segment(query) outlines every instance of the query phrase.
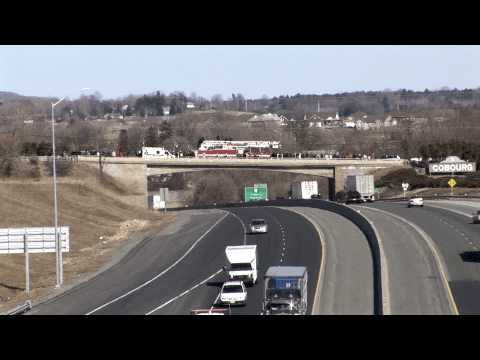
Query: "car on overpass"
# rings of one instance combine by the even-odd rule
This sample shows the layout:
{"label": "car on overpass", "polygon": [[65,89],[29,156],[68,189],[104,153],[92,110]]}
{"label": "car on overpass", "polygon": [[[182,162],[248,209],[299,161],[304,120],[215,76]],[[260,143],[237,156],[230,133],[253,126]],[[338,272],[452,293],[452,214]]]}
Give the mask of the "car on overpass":
{"label": "car on overpass", "polygon": [[267,233],[268,231],[268,226],[267,222],[263,219],[254,219],[250,222],[249,229],[251,234],[260,233]]}
{"label": "car on overpass", "polygon": [[477,210],[477,212],[473,214],[472,215],[472,223],[477,224],[479,224],[480,222],[480,210]]}
{"label": "car on overpass", "polygon": [[414,207],[418,206],[423,207],[424,204],[423,199],[422,197],[415,197],[410,199],[409,200],[407,205],[410,209],[410,207]]}

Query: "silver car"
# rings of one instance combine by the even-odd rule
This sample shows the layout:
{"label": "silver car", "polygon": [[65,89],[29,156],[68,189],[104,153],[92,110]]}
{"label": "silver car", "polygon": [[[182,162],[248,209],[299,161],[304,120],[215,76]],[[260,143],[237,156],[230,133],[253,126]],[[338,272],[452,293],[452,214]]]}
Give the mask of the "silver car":
{"label": "silver car", "polygon": [[250,232],[251,234],[258,233],[267,233],[268,231],[268,225],[264,219],[253,219],[250,224],[249,227]]}

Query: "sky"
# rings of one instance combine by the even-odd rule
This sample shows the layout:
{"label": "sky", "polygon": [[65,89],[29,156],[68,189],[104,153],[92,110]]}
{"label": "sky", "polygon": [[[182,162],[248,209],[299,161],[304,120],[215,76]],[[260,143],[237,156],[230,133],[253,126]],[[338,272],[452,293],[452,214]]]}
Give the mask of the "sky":
{"label": "sky", "polygon": [[191,45],[115,46],[103,45],[81,46],[0,46],[0,91],[10,91],[23,95],[77,98],[81,93],[80,89],[87,87],[100,93],[105,99],[118,98],[131,94],[140,95],[157,91],[168,93],[175,91],[182,91],[189,95],[193,92],[198,96],[209,98],[218,93],[226,99],[233,93],[241,93],[247,98],[259,98],[265,95],[270,97],[282,95],[338,93],[356,91],[371,91],[389,89],[433,90],[446,86],[452,88],[477,88],[480,84],[480,46],[333,46],[319,45],[301,46]]}

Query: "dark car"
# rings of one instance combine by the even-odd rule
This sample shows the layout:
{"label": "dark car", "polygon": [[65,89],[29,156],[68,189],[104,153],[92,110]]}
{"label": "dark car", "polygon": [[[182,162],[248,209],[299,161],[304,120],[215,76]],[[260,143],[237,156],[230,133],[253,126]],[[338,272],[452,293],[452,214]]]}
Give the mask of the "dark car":
{"label": "dark car", "polygon": [[361,194],[357,191],[348,191],[347,194],[346,204],[353,203],[363,203],[364,201],[362,198]]}
{"label": "dark car", "polygon": [[311,199],[322,199],[321,194],[313,194],[315,195],[311,195]]}

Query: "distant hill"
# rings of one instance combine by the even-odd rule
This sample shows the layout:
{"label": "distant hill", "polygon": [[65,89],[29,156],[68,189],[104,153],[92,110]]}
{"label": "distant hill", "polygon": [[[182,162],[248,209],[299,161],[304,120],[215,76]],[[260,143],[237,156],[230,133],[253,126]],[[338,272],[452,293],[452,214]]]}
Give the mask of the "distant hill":
{"label": "distant hill", "polygon": [[0,91],[0,102],[4,102],[11,101],[19,100],[25,98],[25,97],[16,93],[12,92],[10,92]]}
{"label": "distant hill", "polygon": [[40,104],[47,103],[51,102],[53,99],[48,97],[28,96],[18,94],[13,92],[1,91],[0,92],[0,104],[6,105],[14,103],[21,101],[26,101],[24,100],[30,101],[36,106]]}

